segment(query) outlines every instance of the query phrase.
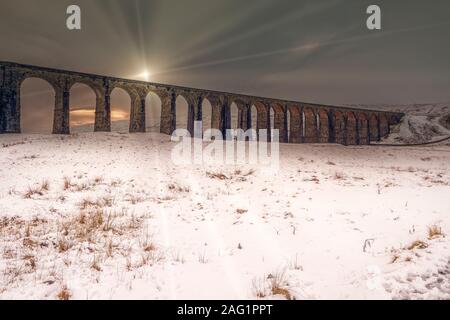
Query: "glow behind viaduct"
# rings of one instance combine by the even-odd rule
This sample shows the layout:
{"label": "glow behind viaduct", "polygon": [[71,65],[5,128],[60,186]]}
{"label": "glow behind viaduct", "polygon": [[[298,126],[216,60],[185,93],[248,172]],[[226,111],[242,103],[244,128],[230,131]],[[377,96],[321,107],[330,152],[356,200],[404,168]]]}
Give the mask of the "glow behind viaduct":
{"label": "glow behind viaduct", "polygon": [[404,114],[400,113],[315,104],[199,89],[124,79],[99,75],[82,73],[0,61],[0,133],[20,133],[21,114],[20,91],[22,82],[28,78],[38,78],[47,81],[55,90],[55,100],[53,130],[53,134],[70,134],[69,120],[70,114],[70,88],[78,83],[86,84],[95,92],[96,98],[95,121],[95,132],[111,132],[111,112],[110,95],[114,88],[120,88],[126,91],[131,98],[130,125],[130,133],[145,132],[145,105],[147,95],[152,92],[158,95],[161,101],[161,115],[160,132],[169,135],[176,129],[176,100],[181,94],[188,103],[187,129],[193,134],[195,121],[202,121],[202,110],[203,102],[206,98],[212,106],[211,128],[220,129],[223,133],[231,127],[231,103],[236,103],[238,110],[238,128],[246,130],[251,129],[252,122],[252,105],[257,109],[257,130],[267,129],[270,138],[271,123],[270,116],[272,109],[274,114],[273,128],[278,129],[280,134],[280,142],[299,143],[337,143],[347,145],[359,145],[368,144],[373,141],[378,141],[389,134],[391,125],[399,123]]}

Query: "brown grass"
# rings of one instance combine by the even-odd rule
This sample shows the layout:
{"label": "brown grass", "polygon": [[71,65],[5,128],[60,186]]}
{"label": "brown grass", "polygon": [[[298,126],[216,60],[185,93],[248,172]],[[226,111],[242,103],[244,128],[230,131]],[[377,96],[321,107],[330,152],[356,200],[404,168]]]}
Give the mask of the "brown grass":
{"label": "brown grass", "polygon": [[131,202],[131,204],[135,205],[139,203],[141,203],[145,201],[144,197],[140,196],[141,195],[127,194],[125,200]]}
{"label": "brown grass", "polygon": [[73,296],[72,295],[70,291],[66,285],[63,285],[57,295],[57,299],[65,301],[71,300],[69,299]]}
{"label": "brown grass", "polygon": [[114,203],[114,199],[108,196],[104,196],[93,200],[89,198],[85,198],[79,203],[79,207],[81,210],[85,210],[90,208],[95,209],[100,209],[106,207],[112,207]]}
{"label": "brown grass", "polygon": [[3,148],[6,148],[19,145],[23,145],[26,143],[23,141],[18,142],[4,143],[2,144]]}
{"label": "brown grass", "polygon": [[101,266],[100,268],[99,259],[97,258],[98,257],[94,255],[93,261],[92,262],[90,266],[93,269],[99,272],[103,271],[102,270]]}
{"label": "brown grass", "polygon": [[150,237],[148,233],[145,233],[145,236],[142,237],[140,241],[140,244],[144,252],[148,252],[155,251],[156,249],[156,245],[152,242]]}
{"label": "brown grass", "polygon": [[265,279],[254,279],[252,283],[253,287],[254,295],[255,293],[256,297],[261,299],[266,297],[267,296],[267,292],[265,284]]}
{"label": "brown grass", "polygon": [[428,248],[428,244],[423,241],[419,240],[417,240],[412,243],[412,244],[407,247],[408,250],[420,249],[424,249]]}
{"label": "brown grass", "polygon": [[249,176],[254,174],[255,172],[255,170],[254,169],[250,169],[247,173],[241,175],[245,176]]}
{"label": "brown grass", "polygon": [[[69,191],[79,192],[86,191],[91,189],[104,182],[103,177],[98,176],[96,177],[92,180],[85,182],[73,183],[71,179],[71,178],[66,176],[63,180],[63,189],[66,191],[71,190]],[[78,179],[84,178],[83,177],[83,176],[79,174]]]}
{"label": "brown grass", "polygon": [[65,237],[62,237],[58,239],[57,246],[58,250],[60,253],[67,252],[72,246],[69,242]]}
{"label": "brown grass", "polygon": [[47,180],[43,180],[40,186],[40,189],[45,191],[49,191],[50,187],[49,181]]}
{"label": "brown grass", "polygon": [[43,194],[42,190],[37,187],[33,187],[29,186],[27,190],[24,194],[24,198],[27,199],[33,198],[32,197],[33,195],[37,195],[42,196]]}
{"label": "brown grass", "polygon": [[75,184],[77,185],[73,186],[75,190],[75,191],[79,192],[86,191],[90,189],[90,186],[86,183],[81,183],[79,184]]}
{"label": "brown grass", "polygon": [[237,214],[242,215],[248,212],[248,210],[244,209],[237,209],[236,212]]}
{"label": "brown grass", "polygon": [[335,172],[334,177],[335,180],[345,180],[346,178],[344,173],[340,172]]}
{"label": "brown grass", "polygon": [[94,182],[95,184],[99,184],[103,182],[103,177],[99,176],[97,176],[96,178],[95,176]]}
{"label": "brown grass", "polygon": [[292,298],[291,294],[288,289],[279,287],[272,287],[272,294],[275,295],[280,295],[284,296],[287,300],[292,300]]}
{"label": "brown grass", "polygon": [[72,185],[71,179],[70,178],[66,176],[63,180],[64,190],[67,190],[71,189]]}
{"label": "brown grass", "polygon": [[400,255],[396,254],[394,254],[392,258],[390,263],[393,264],[398,261],[398,260],[400,257]]}
{"label": "brown grass", "polygon": [[172,183],[168,185],[168,189],[173,192],[175,192],[184,193],[182,192],[188,193],[190,192],[190,188],[188,187],[183,187],[178,185],[174,183]]}
{"label": "brown grass", "polygon": [[276,275],[269,274],[268,278],[270,281],[270,288],[272,295],[280,295],[284,296],[287,300],[292,300],[292,298],[291,294],[287,288],[285,288],[286,281],[285,278],[285,272],[283,271],[275,274]]}
{"label": "brown grass", "polygon": [[[119,259],[127,254],[131,254],[135,249],[142,257],[142,263],[149,264],[155,264],[163,259],[163,256],[151,239],[145,238],[140,247],[125,245],[123,239],[138,238],[143,226],[144,218],[139,216],[129,215],[124,211],[117,211],[113,209],[89,208],[81,210],[76,214],[62,218],[56,217],[50,221],[38,218],[30,220],[24,220],[18,217],[0,217],[0,237],[2,241],[0,248],[0,260],[4,259],[6,263],[0,277],[0,290],[5,285],[20,282],[25,283],[40,276],[45,262],[48,257],[54,260],[57,268],[68,266],[74,263],[81,268],[96,270],[100,272],[104,260],[113,257]],[[70,291],[66,287],[59,290],[58,299],[67,300],[71,297]],[[90,256],[88,261],[78,261],[80,249],[86,250]],[[39,259],[42,255],[46,257],[41,264]],[[59,274],[56,279],[61,279]],[[137,268],[140,263],[136,263]]]}
{"label": "brown grass", "polygon": [[208,177],[212,179],[225,180],[229,180],[229,176],[228,178],[225,174],[221,173],[216,173],[208,172],[206,173]]}
{"label": "brown grass", "polygon": [[34,255],[26,255],[23,257],[24,263],[25,261],[25,266],[32,271],[35,271],[36,269],[36,259]]}
{"label": "brown grass", "polygon": [[443,237],[444,235],[440,226],[434,225],[428,227],[428,239],[431,240],[439,237]]}
{"label": "brown grass", "polygon": [[30,185],[27,190],[23,195],[25,199],[29,199],[33,197],[35,195],[42,196],[47,192],[49,191],[50,187],[48,180],[43,180],[40,185],[32,187]]}

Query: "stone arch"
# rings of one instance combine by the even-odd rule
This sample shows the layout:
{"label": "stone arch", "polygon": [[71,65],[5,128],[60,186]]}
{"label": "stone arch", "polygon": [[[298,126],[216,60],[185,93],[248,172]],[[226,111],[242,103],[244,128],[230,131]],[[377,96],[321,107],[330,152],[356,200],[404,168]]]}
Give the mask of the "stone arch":
{"label": "stone arch", "polygon": [[[103,116],[104,120],[102,125],[100,119],[96,120],[96,126],[96,131],[111,131],[111,93],[117,89],[123,90],[130,98],[129,132],[132,133],[141,132],[145,132],[145,108],[146,92],[140,86],[130,85],[119,82],[114,82],[106,89],[110,90],[105,93],[105,101],[103,109],[102,107],[102,103],[98,103],[97,112],[96,110],[98,119]],[[100,125],[102,129],[97,128]],[[98,121],[99,125],[97,125]]]}
{"label": "stone arch", "polygon": [[210,103],[211,105],[211,129],[213,129],[222,130],[223,120],[222,121],[223,116],[223,112],[222,107],[223,107],[223,103],[222,99],[218,96],[214,95],[206,95],[206,97]]}
{"label": "stone arch", "polygon": [[270,138],[270,117],[269,108],[266,104],[261,101],[254,101],[253,105],[254,105],[257,111],[257,135],[259,140],[261,138],[260,134],[261,134],[260,130],[267,130],[267,136],[266,138],[268,142]]}
{"label": "stone arch", "polygon": [[56,91],[54,85],[43,77],[35,77],[27,76],[20,82],[18,99],[20,123],[21,133],[33,133],[48,134],[52,133],[54,124],[54,116]]}
{"label": "stone arch", "polygon": [[345,138],[346,136],[345,129],[346,131],[344,115],[341,111],[335,111],[334,114],[334,131],[335,143],[342,144],[346,144]]}
{"label": "stone arch", "polygon": [[[81,77],[69,77],[66,82],[66,88],[68,92],[69,98],[69,102],[73,98],[71,94],[73,92],[73,88],[87,87],[94,93],[95,97],[95,103],[94,107],[95,111],[94,131],[110,131],[110,110],[105,109],[105,103],[106,93],[103,85],[89,78]],[[77,92],[78,88],[74,91]],[[70,115],[69,118],[70,123]]]}
{"label": "stone arch", "polygon": [[160,95],[157,91],[149,90],[146,95],[145,100],[145,132],[160,132],[161,126],[162,99],[161,99]]}
{"label": "stone arch", "polygon": [[286,118],[285,107],[279,103],[274,103],[270,105],[271,113],[271,130],[275,129],[279,131],[279,142],[280,142],[284,143],[288,141],[288,135],[287,131]]}
{"label": "stone arch", "polygon": [[328,143],[330,139],[329,129],[330,127],[329,119],[327,110],[320,108],[317,114],[318,118],[318,127],[319,139],[319,143]]}
{"label": "stone arch", "polygon": [[239,122],[239,109],[237,104],[233,101],[230,105],[230,125],[231,129],[237,129],[240,127]]}
{"label": "stone arch", "polygon": [[359,144],[359,136],[358,132],[357,119],[354,113],[353,112],[349,112],[348,111],[347,116],[346,135],[347,133],[346,140],[346,144],[349,145],[355,145]]}
{"label": "stone arch", "polygon": [[306,143],[317,143],[318,141],[317,130],[317,120],[316,115],[313,108],[309,107],[305,107],[303,110],[303,142]]}
{"label": "stone arch", "polygon": [[369,134],[370,140],[371,141],[378,141],[380,140],[379,131],[378,118],[376,114],[375,113],[371,113],[369,117],[369,128],[370,136]]}
{"label": "stone arch", "polygon": [[369,143],[369,134],[368,119],[365,113],[361,112],[359,112],[357,116],[358,126],[359,130],[359,144],[364,145],[370,144]]}
{"label": "stone arch", "polygon": [[184,94],[178,94],[176,100],[176,129],[188,129],[189,115],[189,103],[187,99]]}
{"label": "stone arch", "polygon": [[120,86],[116,86],[111,90],[110,97],[110,116],[109,118],[111,131],[122,132],[129,132],[131,118],[132,102],[132,98],[129,91]]}
{"label": "stone arch", "polygon": [[238,108],[238,129],[243,129],[241,130],[246,131],[252,128],[252,122],[251,105],[249,104],[245,101],[238,99],[234,101]]}
{"label": "stone arch", "polygon": [[387,137],[389,134],[390,129],[389,128],[389,122],[387,118],[385,113],[381,113],[379,117],[379,123],[380,137],[383,138]]}
{"label": "stone arch", "polygon": [[87,87],[91,89],[94,94],[95,94],[96,98],[102,98],[102,97],[104,93],[102,87],[98,85],[94,82],[89,80],[83,79],[78,79],[70,82],[68,86],[68,91],[70,91],[75,87],[82,85]]}
{"label": "stone arch", "polygon": [[289,143],[301,143],[302,141],[302,116],[301,111],[299,106],[294,105],[290,105],[289,107],[288,105],[288,111],[290,116],[289,119]]}
{"label": "stone arch", "polygon": [[212,108],[213,108],[212,104],[208,98],[204,97],[203,99],[202,97],[202,106],[201,104],[202,112],[202,116],[201,118],[202,122],[203,132],[212,128]]}
{"label": "stone arch", "polygon": [[17,88],[19,91],[23,83],[24,82],[28,79],[37,79],[42,80],[48,83],[53,89],[56,92],[60,85],[59,81],[61,80],[56,75],[46,72],[27,71],[22,73],[18,76],[17,86],[19,87]]}

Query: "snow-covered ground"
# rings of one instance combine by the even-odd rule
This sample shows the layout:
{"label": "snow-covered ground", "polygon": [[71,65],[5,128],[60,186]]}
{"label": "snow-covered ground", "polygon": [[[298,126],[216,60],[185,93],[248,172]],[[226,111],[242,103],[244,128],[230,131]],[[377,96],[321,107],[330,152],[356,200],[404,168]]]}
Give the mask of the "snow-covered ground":
{"label": "snow-covered ground", "polygon": [[0,135],[0,298],[51,299],[273,299],[345,299],[349,298],[376,299],[430,298],[450,299],[450,146],[406,147],[347,147],[335,145],[280,145],[280,170],[275,172],[256,166],[174,166],[169,155],[174,145],[167,136],[157,134],[79,133],[68,137],[44,135]]}

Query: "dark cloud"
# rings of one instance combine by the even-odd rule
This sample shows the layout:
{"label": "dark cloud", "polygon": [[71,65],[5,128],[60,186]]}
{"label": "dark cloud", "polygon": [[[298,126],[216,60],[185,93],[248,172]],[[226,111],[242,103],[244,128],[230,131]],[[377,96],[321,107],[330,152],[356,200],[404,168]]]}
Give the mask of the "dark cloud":
{"label": "dark cloud", "polygon": [[[152,72],[152,81],[244,93],[334,104],[351,103],[400,103],[450,101],[450,2],[446,0],[427,1],[423,0],[376,1],[356,0],[290,1],[270,0],[157,0],[76,0],[18,0],[12,1],[2,0],[0,4],[0,59],[25,63],[124,77],[134,77],[147,69]],[[365,26],[366,17],[365,10],[369,4],[378,4],[382,7],[383,31],[368,31]],[[65,27],[65,10],[69,4],[79,4],[82,9],[82,31],[68,31]],[[122,94],[120,108],[126,111],[126,98]]]}

